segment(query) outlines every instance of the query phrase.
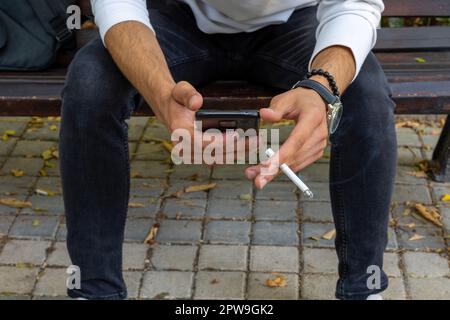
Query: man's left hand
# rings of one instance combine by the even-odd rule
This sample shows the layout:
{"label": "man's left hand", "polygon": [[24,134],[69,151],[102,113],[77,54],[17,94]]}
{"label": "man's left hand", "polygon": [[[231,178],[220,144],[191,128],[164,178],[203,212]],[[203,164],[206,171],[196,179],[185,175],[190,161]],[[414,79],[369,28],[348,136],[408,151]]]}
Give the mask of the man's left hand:
{"label": "man's left hand", "polygon": [[[297,172],[321,158],[327,145],[328,137],[328,130],[326,118],[326,106],[324,101],[315,91],[304,88],[297,88],[274,97],[271,102],[269,108],[264,108],[260,110],[261,118],[265,121],[271,123],[276,123],[283,119],[295,120],[296,124],[289,137],[272,158],[262,164],[248,168],[245,173],[247,178],[254,181],[255,185],[261,189],[278,175],[278,166],[285,163],[294,171]],[[265,173],[270,171],[270,175]],[[262,170],[265,168],[269,170]]]}

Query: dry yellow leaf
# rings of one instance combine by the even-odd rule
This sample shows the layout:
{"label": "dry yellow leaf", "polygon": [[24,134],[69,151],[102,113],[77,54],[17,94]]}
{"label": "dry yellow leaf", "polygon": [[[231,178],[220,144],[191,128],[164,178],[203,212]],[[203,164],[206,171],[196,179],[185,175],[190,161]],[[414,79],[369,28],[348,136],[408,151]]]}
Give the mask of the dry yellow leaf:
{"label": "dry yellow leaf", "polygon": [[425,237],[417,234],[414,234],[413,236],[409,238],[409,241],[415,241],[420,240],[424,238]]}
{"label": "dry yellow leaf", "polygon": [[450,194],[445,194],[441,197],[441,201],[448,202],[450,201]]}
{"label": "dry yellow leaf", "polygon": [[12,168],[11,173],[14,177],[20,177],[24,176],[24,171],[17,169],[13,169]]}
{"label": "dry yellow leaf", "polygon": [[417,178],[427,178],[428,176],[426,172],[424,171],[410,171],[412,172],[407,172],[407,174],[413,176]]}
{"label": "dry yellow leaf", "polygon": [[41,155],[44,160],[49,160],[53,158],[52,152],[54,151],[50,150],[45,150]]}
{"label": "dry yellow leaf", "polygon": [[195,192],[206,191],[215,188],[217,185],[217,183],[210,183],[212,184],[207,184],[195,185],[187,187],[184,190],[185,193],[191,193]]}
{"label": "dry yellow leaf", "polygon": [[414,222],[404,225],[409,228],[413,228],[417,226],[416,225]]}
{"label": "dry yellow leaf", "polygon": [[40,221],[36,219],[37,220],[33,220],[32,222],[32,226],[35,227],[39,226],[40,225]]}
{"label": "dry yellow leaf", "polygon": [[138,208],[144,208],[145,206],[145,204],[139,203],[130,202],[128,206],[128,207],[133,209]]}
{"label": "dry yellow leaf", "polygon": [[334,229],[333,229],[329,231],[322,236],[322,238],[326,240],[330,240],[334,238],[336,234],[336,230]]}
{"label": "dry yellow leaf", "polygon": [[240,200],[244,200],[248,201],[252,200],[252,195],[247,193],[246,194],[242,194],[239,196]]}
{"label": "dry yellow leaf", "polygon": [[14,130],[7,130],[3,133],[2,138],[3,139],[1,140],[6,141],[10,138],[9,137],[16,135],[16,131]]}
{"label": "dry yellow leaf", "polygon": [[272,288],[281,287],[287,287],[287,283],[286,278],[284,275],[278,275],[274,278],[270,278],[266,280],[266,284],[267,286]]}
{"label": "dry yellow leaf", "polygon": [[149,244],[149,245],[153,244],[154,240],[154,239],[156,236],[160,226],[160,224],[156,223],[151,228],[144,241],[145,244]]}
{"label": "dry yellow leaf", "polygon": [[161,141],[161,145],[165,148],[164,149],[170,153],[171,153],[173,149],[173,145],[172,142],[166,140],[162,140],[164,141]]}
{"label": "dry yellow leaf", "polygon": [[430,221],[436,225],[440,227],[444,226],[443,225],[441,221],[442,218],[436,208],[427,208],[423,205],[417,202],[414,206],[419,214],[424,218]]}
{"label": "dry yellow leaf", "polygon": [[0,204],[3,205],[14,208],[27,208],[32,207],[32,203],[28,201],[24,201],[18,200],[14,198],[0,198]]}
{"label": "dry yellow leaf", "polygon": [[52,131],[57,131],[58,130],[58,126],[56,125],[52,125],[48,128]]}

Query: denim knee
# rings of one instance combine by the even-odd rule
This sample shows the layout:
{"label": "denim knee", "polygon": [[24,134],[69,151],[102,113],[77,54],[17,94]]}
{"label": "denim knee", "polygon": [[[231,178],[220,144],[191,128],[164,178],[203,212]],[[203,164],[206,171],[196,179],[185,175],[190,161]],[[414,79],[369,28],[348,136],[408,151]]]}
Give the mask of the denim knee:
{"label": "denim knee", "polygon": [[107,121],[110,117],[120,120],[128,118],[130,113],[134,106],[132,104],[134,95],[136,95],[136,91],[122,74],[106,49],[100,39],[96,39],[79,51],[69,68],[65,85],[62,95],[63,99],[62,114],[64,123],[70,122],[75,125],[80,129],[89,128],[96,125],[102,121]]}
{"label": "denim knee", "polygon": [[338,145],[343,144],[354,143],[358,144],[364,141],[369,141],[373,142],[385,140],[386,137],[391,137],[395,134],[394,121],[394,113],[395,105],[391,97],[392,93],[383,71],[375,56],[371,53],[367,58],[359,74],[355,80],[347,89],[342,97],[344,108],[343,116],[338,130],[331,138],[332,143]]}

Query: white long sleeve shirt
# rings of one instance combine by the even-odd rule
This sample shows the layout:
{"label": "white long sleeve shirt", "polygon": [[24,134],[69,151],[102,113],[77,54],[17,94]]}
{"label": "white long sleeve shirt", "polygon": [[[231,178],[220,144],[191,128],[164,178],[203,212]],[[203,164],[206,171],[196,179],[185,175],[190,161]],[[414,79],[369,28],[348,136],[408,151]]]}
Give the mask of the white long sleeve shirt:
{"label": "white long sleeve shirt", "polygon": [[[316,34],[317,41],[310,64],[316,55],[324,49],[334,45],[339,45],[347,47],[352,51],[356,64],[356,76],[368,54],[376,42],[377,29],[384,7],[383,0],[225,0],[179,0],[189,5],[194,13],[199,29],[206,33],[228,33],[251,32],[269,25],[285,23],[296,9],[312,6],[318,4],[317,16],[319,24]],[[126,21],[137,21],[142,23],[153,30],[149,17],[145,0],[91,0],[96,22],[99,28],[102,39],[110,28],[116,24]]]}

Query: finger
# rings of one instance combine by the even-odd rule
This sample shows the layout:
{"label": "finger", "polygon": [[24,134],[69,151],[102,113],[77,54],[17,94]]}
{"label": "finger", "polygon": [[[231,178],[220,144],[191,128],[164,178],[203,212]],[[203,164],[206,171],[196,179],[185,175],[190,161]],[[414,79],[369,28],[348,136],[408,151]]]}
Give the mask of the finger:
{"label": "finger", "polygon": [[181,81],[175,85],[173,90],[172,95],[175,101],[193,111],[196,111],[202,107],[203,103],[203,98],[199,92],[189,83],[185,81]]}
{"label": "finger", "polygon": [[293,109],[294,104],[295,100],[292,95],[281,95],[274,97],[271,101],[269,108],[264,108],[260,109],[260,113],[261,119],[267,122],[272,123],[279,122],[289,114]]}

